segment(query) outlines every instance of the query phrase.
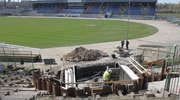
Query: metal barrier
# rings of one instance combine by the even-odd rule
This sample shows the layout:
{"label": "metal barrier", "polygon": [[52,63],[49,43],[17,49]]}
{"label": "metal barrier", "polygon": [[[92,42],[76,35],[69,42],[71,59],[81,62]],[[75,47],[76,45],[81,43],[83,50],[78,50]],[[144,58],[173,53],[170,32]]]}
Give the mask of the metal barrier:
{"label": "metal barrier", "polygon": [[175,63],[178,62],[176,61],[180,62],[180,46],[175,45],[173,48],[172,64],[170,68],[171,68],[171,72],[167,75],[165,85],[165,91],[167,91],[171,94],[174,94],[180,96],[180,64]]}
{"label": "metal barrier", "polygon": [[169,16],[156,16],[155,20],[156,19],[168,20],[167,21],[169,22],[180,25],[180,18],[179,17]]}

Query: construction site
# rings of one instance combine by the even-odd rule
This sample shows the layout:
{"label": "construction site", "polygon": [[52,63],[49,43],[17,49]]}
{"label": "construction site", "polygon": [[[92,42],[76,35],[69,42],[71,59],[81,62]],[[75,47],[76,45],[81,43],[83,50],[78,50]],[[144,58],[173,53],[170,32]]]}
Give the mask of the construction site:
{"label": "construction site", "polygon": [[[30,0],[25,0],[14,2],[4,0],[3,2],[0,0],[0,14],[3,18],[7,17],[8,23],[12,22],[16,23],[14,27],[22,21],[21,19],[32,18],[31,20],[26,20],[25,24],[31,22],[32,26],[37,25],[37,27],[31,32],[27,33],[27,36],[20,34],[12,36],[12,40],[10,39],[0,41],[0,100],[180,100],[180,34],[180,18],[172,17],[156,16],[156,6],[157,0],[131,0],[119,0],[112,2],[111,0],[103,1],[96,0],[92,1],[86,0],[72,1],[74,0],[61,1],[55,0],[51,1],[47,0],[34,1]],[[123,41],[122,39],[110,41],[97,41],[93,38],[92,41],[96,41],[95,43],[87,40],[85,44],[81,39],[89,39],[92,34],[88,34],[89,37],[76,37],[76,34],[70,34],[69,37],[73,39],[68,38],[63,34],[59,42],[63,43],[66,40],[69,45],[52,45],[56,39],[54,38],[59,36],[58,30],[63,30],[62,26],[59,23],[65,23],[65,20],[71,20],[74,19],[71,24],[66,24],[69,26],[63,28],[71,31],[69,32],[76,33],[69,27],[77,21],[75,24],[81,23],[85,23],[85,26],[80,25],[77,30],[81,28],[91,28],[90,32],[95,32],[100,30],[94,30],[95,27],[100,28],[107,23],[103,21],[121,21],[123,22],[121,30],[117,30],[114,26],[106,26],[114,29],[112,33],[107,29],[102,29],[106,34],[100,35],[96,34],[95,38],[99,36],[102,40],[105,37],[109,37],[114,33],[123,32],[123,35],[115,37],[123,37]],[[36,23],[37,20],[47,27],[54,26],[50,32],[51,28],[47,30],[48,37],[44,36],[44,32],[45,27],[41,27]],[[42,46],[44,48],[33,47],[34,45],[38,46],[39,41],[45,38],[45,40],[52,39]],[[154,28],[153,32],[146,36],[141,31],[147,32],[144,28],[147,24],[147,28]],[[13,44],[15,40],[14,37],[22,37],[27,39],[20,40],[19,44]],[[9,33],[16,34],[9,29],[6,33],[0,31],[1,36],[6,35],[10,37]],[[32,36],[33,31],[38,29],[39,36]],[[136,29],[136,24],[142,25],[140,28],[141,30]],[[136,38],[135,30],[138,30],[136,34],[143,34],[142,36],[137,36]],[[70,44],[75,40],[77,40],[79,44]],[[82,21],[87,19],[94,22],[92,23]],[[60,21],[57,25],[57,30],[54,22]],[[22,25],[20,30],[27,30]],[[34,38],[34,40],[27,41],[30,38]],[[103,24],[95,24],[95,21]],[[117,26],[121,24],[113,22]],[[58,33],[54,35],[50,34],[54,32]],[[24,45],[29,43],[32,45]],[[38,19],[35,21],[33,22],[34,19]],[[22,43],[24,46],[19,45]],[[120,14],[125,14],[124,16]]]}
{"label": "construction site", "polygon": [[[180,86],[180,79],[179,75],[180,69],[179,65],[180,59],[180,49],[178,45],[171,45],[167,46],[159,45],[146,45],[139,45],[136,49],[132,49],[128,50],[119,46],[116,47],[111,55],[103,51],[95,49],[87,49],[83,47],[77,47],[70,52],[65,54],[60,58],[58,63],[55,59],[42,59],[41,54],[25,51],[22,49],[17,49],[5,47],[1,48],[1,78],[0,83],[1,89],[0,91],[2,100],[21,100],[59,100],[60,97],[63,100],[75,99],[80,100],[85,99],[92,100],[96,99],[101,100],[109,99],[118,100],[130,100],[135,99],[140,100],[150,100],[154,99],[159,100],[179,100]],[[103,81],[103,74],[107,69],[112,71],[109,81]],[[3,70],[3,66],[7,66]],[[29,70],[28,68],[23,66],[29,66]]]}

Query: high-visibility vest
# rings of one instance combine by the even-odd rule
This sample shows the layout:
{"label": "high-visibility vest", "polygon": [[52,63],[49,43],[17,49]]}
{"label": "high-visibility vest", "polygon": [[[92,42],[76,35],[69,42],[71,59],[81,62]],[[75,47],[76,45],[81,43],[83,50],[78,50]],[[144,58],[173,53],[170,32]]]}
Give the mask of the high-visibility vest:
{"label": "high-visibility vest", "polygon": [[103,80],[105,81],[109,81],[110,79],[110,73],[106,71],[105,71],[103,75]]}

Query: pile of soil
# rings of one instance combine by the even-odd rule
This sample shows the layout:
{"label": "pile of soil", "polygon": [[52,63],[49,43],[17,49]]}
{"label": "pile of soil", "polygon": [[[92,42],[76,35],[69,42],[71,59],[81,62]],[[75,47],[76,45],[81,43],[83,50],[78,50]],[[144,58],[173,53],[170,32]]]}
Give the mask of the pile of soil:
{"label": "pile of soil", "polygon": [[76,48],[71,52],[65,55],[64,55],[62,59],[66,61],[74,62],[87,61],[94,61],[99,59],[103,57],[108,57],[108,54],[99,50],[89,49],[87,49],[83,47],[80,47]]}

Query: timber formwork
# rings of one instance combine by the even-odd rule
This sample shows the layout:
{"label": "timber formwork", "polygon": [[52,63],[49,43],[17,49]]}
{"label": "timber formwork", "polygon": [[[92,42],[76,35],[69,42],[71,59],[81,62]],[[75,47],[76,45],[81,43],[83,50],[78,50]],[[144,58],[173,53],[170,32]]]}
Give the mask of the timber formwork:
{"label": "timber formwork", "polygon": [[[121,95],[118,93],[126,94],[130,92],[137,92],[140,90],[148,89],[147,88],[147,84],[148,82],[157,81],[163,80],[165,76],[165,72],[164,68],[166,68],[166,65],[164,63],[161,73],[151,73],[147,72],[147,70],[143,68],[140,68],[139,64],[138,65],[136,61],[136,64],[133,64],[137,67],[136,68],[130,68],[139,76],[139,79],[135,80],[126,79],[120,80],[111,81],[105,82],[83,82],[79,81],[69,83],[62,81],[65,76],[64,75],[64,70],[66,70],[66,69],[60,70],[56,76],[48,75],[41,75],[40,72],[35,72],[34,75],[34,82],[37,90],[44,90],[48,91],[50,95],[61,96],[67,96],[71,97],[82,96],[92,96],[97,94],[102,95],[114,94]],[[96,65],[94,70],[101,70],[101,69],[106,70],[102,67],[105,66],[107,65],[102,65],[100,69],[97,68],[96,67],[100,66],[102,64],[93,64]],[[76,87],[83,84],[87,86],[88,87],[81,88]],[[113,65],[117,67],[115,61],[111,61],[110,65]],[[66,85],[72,86],[76,86],[74,87],[65,88]],[[92,65],[88,65],[85,67],[80,66],[83,68],[88,68]],[[103,87],[90,87],[93,86],[97,86],[95,85],[100,85]],[[133,66],[130,62],[129,64],[126,65],[130,65],[129,68]],[[140,71],[134,69],[138,68],[137,69],[139,68],[139,70]],[[135,63],[135,61],[134,61],[131,63]],[[109,84],[110,85],[105,85],[105,84]],[[69,68],[71,67],[66,68],[68,69]]]}

